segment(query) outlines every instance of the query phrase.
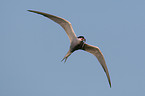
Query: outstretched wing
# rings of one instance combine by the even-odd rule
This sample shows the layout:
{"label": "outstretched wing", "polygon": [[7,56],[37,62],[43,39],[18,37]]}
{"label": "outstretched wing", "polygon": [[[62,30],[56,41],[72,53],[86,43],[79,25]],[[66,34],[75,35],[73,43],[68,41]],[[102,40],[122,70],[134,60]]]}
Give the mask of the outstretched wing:
{"label": "outstretched wing", "polygon": [[105,60],[104,57],[102,53],[98,47],[86,44],[84,44],[84,50],[92,54],[97,57],[97,58],[104,70],[107,76],[110,86],[111,88],[111,82],[109,74],[106,63],[105,64]]}
{"label": "outstretched wing", "polygon": [[63,28],[66,32],[70,40],[70,42],[74,39],[76,39],[77,38],[72,27],[71,23],[68,21],[62,18],[49,14],[37,11],[29,10],[27,11],[32,12],[43,15],[43,16],[47,17],[57,23],[61,26],[63,27]]}

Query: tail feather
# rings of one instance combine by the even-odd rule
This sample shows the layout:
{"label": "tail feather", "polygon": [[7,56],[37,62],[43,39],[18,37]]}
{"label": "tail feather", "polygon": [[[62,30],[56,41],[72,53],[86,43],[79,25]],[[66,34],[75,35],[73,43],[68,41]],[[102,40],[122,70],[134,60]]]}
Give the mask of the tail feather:
{"label": "tail feather", "polygon": [[61,61],[61,63],[64,59],[65,60],[64,63],[65,63],[67,59],[71,54],[72,52],[69,50],[65,56]]}

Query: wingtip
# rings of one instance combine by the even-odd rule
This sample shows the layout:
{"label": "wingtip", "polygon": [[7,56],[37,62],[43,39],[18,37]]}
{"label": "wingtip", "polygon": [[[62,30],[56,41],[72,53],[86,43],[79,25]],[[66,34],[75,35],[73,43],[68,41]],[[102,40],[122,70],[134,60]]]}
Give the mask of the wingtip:
{"label": "wingtip", "polygon": [[26,11],[33,12],[33,10],[32,10],[28,10]]}
{"label": "wingtip", "polygon": [[110,89],[112,87],[111,82],[112,81],[109,81]]}
{"label": "wingtip", "polygon": [[112,87],[110,83],[110,89]]}

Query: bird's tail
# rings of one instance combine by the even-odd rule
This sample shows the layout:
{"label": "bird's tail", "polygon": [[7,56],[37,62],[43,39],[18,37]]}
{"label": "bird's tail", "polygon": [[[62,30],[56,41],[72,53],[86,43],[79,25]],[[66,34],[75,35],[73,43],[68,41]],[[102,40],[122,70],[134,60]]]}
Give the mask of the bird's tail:
{"label": "bird's tail", "polygon": [[65,56],[61,61],[61,63],[64,59],[65,60],[64,63],[65,63],[67,59],[67,58],[73,53],[69,50]]}

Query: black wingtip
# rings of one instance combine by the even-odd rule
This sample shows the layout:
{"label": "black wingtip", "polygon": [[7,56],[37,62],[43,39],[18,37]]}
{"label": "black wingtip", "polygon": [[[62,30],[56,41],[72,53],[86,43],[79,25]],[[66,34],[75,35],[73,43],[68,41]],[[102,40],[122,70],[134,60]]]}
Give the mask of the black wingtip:
{"label": "black wingtip", "polygon": [[31,12],[35,12],[32,10],[27,10],[27,11]]}
{"label": "black wingtip", "polygon": [[112,87],[111,82],[109,82],[110,88]]}
{"label": "black wingtip", "polygon": [[112,87],[110,84],[110,89]]}

